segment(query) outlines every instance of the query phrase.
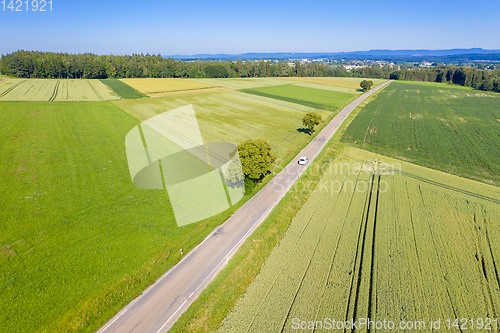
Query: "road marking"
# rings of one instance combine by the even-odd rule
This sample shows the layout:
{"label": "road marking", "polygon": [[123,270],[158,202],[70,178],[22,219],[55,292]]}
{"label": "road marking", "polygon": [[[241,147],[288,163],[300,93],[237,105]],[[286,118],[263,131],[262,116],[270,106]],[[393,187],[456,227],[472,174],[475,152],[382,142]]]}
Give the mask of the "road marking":
{"label": "road marking", "polygon": [[101,330],[98,332],[103,332],[107,330],[107,328],[108,328],[117,320],[129,309],[125,308],[124,311],[123,311],[111,322],[105,327]]}
{"label": "road marking", "polygon": [[177,313],[184,305],[187,301],[186,299],[181,305],[167,321],[157,332],[158,333],[160,333],[162,330],[166,325]]}
{"label": "road marking", "polygon": [[188,300],[188,299],[192,297],[194,293],[198,291],[204,284],[212,275],[224,262],[230,255],[236,247],[240,245],[240,243],[246,239],[250,232],[252,232],[254,228],[261,220],[276,204],[276,199],[268,208],[259,218],[252,226],[247,232],[238,242],[226,255],[220,263],[212,270],[198,287],[191,294],[174,313],[170,317],[162,326],[157,332],[158,333],[162,330],[177,313],[184,305]]}

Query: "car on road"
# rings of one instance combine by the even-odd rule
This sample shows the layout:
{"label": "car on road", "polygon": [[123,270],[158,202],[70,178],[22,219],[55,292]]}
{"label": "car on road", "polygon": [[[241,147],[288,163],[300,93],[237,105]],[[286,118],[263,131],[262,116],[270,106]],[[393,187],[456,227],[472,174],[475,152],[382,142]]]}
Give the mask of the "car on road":
{"label": "car on road", "polygon": [[298,164],[301,165],[306,165],[308,162],[308,157],[300,157],[298,161]]}

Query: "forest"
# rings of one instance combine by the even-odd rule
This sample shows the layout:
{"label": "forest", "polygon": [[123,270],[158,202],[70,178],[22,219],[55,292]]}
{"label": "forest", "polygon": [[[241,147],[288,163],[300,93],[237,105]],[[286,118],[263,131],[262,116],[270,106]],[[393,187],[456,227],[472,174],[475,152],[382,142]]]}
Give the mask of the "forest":
{"label": "forest", "polygon": [[397,70],[391,73],[389,78],[396,80],[424,81],[429,82],[441,82],[474,88],[479,90],[500,92],[500,69],[491,70],[459,66],[438,66],[430,68],[408,69]]}
{"label": "forest", "polygon": [[348,71],[341,65],[333,66],[327,63],[309,62],[304,64],[298,60],[291,63],[286,60],[260,60],[214,61],[203,60],[187,61],[177,60],[159,55],[140,54],[128,55],[97,55],[89,53],[81,54],[75,54],[31,51],[19,51],[1,56],[0,63],[0,74],[22,78],[64,78],[75,79],[79,78],[90,79],[123,78],[234,78],[257,77],[356,77],[435,82],[444,82],[474,88],[479,90],[500,92],[500,69],[491,70],[465,66],[439,65],[428,67],[415,66],[411,67],[402,66],[398,68],[389,66],[381,66],[376,63],[366,67],[356,68]]}
{"label": "forest", "polygon": [[160,55],[138,54],[121,56],[117,55],[74,54],[30,51],[19,51],[2,56],[0,60],[0,72],[6,75],[22,78],[76,78],[95,79],[118,78],[222,78],[312,76],[358,77],[377,78],[388,77],[392,69],[388,67],[373,66],[354,70],[349,72],[341,66],[332,67],[328,64],[314,63],[302,64],[299,60],[291,64],[285,60],[280,61],[260,60],[212,61],[183,61],[170,58],[165,58]]}

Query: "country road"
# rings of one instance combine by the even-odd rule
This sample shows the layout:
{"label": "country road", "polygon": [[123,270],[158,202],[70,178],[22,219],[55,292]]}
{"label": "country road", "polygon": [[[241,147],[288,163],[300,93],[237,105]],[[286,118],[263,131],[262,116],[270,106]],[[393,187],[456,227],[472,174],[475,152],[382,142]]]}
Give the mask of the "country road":
{"label": "country road", "polygon": [[120,332],[162,333],[168,331],[180,316],[194,301],[225,265],[229,259],[252,232],[257,228],[293,185],[307,167],[296,163],[300,156],[309,156],[309,166],[335,133],[344,120],[354,108],[366,98],[392,81],[387,81],[354,100],[332,119],[326,127],[271,181],[224,223],[213,232],[181,261],[115,316],[98,331],[102,333]]}

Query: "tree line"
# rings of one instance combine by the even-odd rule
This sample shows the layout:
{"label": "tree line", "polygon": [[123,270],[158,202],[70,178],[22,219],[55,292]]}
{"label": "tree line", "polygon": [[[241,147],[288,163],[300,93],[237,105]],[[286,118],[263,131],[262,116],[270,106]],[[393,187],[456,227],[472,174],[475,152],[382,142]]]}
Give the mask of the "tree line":
{"label": "tree line", "polygon": [[446,82],[482,90],[500,92],[500,69],[491,70],[467,67],[447,66],[434,66],[430,68],[422,68],[416,67],[408,69],[404,66],[400,69],[376,64],[347,71],[342,65],[333,66],[329,64],[313,62],[303,63],[297,60],[292,63],[286,60],[277,61],[261,60],[211,61],[204,60],[190,61],[176,60],[172,58],[165,58],[160,55],[139,54],[129,55],[97,55],[89,53],[76,54],[30,51],[19,51],[5,55],[0,58],[0,74],[24,78],[67,78],[72,79],[141,78],[235,78],[258,77],[351,77],[440,82]]}
{"label": "tree line", "polygon": [[435,68],[404,69],[395,71],[390,74],[390,78],[396,80],[426,81],[427,82],[441,82],[459,85],[474,88],[479,90],[500,92],[500,69],[490,70],[466,67],[446,66],[440,66]]}
{"label": "tree line", "polygon": [[19,51],[1,56],[0,63],[0,70],[2,74],[23,78],[66,78],[75,79],[79,78],[92,79],[121,78],[224,78],[267,77],[292,77],[296,76],[307,77],[349,77],[388,78],[392,68],[375,65],[371,67],[359,68],[349,71],[340,65],[332,67],[328,64],[311,62],[312,63],[302,63],[298,60],[290,64],[288,61],[253,60],[221,61],[183,61],[170,58],[165,58],[160,55],[138,54],[121,56],[117,55],[74,54],[30,51]]}

